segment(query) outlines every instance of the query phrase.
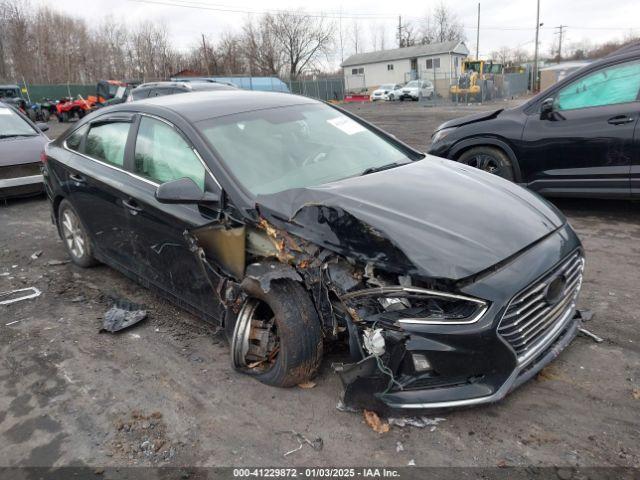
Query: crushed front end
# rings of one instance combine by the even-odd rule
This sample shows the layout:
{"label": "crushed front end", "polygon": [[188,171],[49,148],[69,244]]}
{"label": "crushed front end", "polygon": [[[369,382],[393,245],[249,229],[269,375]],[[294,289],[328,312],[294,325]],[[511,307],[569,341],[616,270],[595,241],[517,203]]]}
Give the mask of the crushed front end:
{"label": "crushed front end", "polygon": [[340,324],[346,324],[353,362],[334,364],[334,368],[341,378],[345,387],[344,402],[348,407],[381,410],[397,409],[414,411],[467,406],[499,401],[510,391],[529,379],[559,354],[576,336],[579,325],[575,303],[581,287],[584,264],[580,243],[570,227],[565,226],[519,255],[489,271],[445,289],[401,275],[393,285],[390,274],[385,277],[370,271],[364,277],[367,288],[351,290],[340,296],[340,306],[334,308]]}

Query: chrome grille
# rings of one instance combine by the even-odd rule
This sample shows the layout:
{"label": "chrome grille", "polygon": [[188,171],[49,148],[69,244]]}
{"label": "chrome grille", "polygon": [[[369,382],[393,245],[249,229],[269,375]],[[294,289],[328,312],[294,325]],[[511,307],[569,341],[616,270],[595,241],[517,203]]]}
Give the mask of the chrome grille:
{"label": "chrome grille", "polygon": [[537,347],[538,341],[544,337],[546,333],[550,331],[576,299],[581,286],[584,267],[584,259],[580,252],[575,252],[549,273],[512,299],[498,328],[498,332],[514,349],[519,359],[528,354]]}

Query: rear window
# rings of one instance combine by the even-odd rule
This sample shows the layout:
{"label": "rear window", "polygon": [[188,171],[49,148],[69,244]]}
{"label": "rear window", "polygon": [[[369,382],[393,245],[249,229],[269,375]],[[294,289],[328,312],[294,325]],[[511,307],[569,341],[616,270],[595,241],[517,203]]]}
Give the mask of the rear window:
{"label": "rear window", "polygon": [[133,89],[131,93],[133,100],[140,100],[148,97],[149,95],[150,90],[148,89],[139,89],[141,90]]}
{"label": "rear window", "polygon": [[85,125],[74,132],[67,138],[65,142],[67,147],[72,150],[80,152],[80,149],[83,137],[84,137],[88,129],[88,125]]}
{"label": "rear window", "polygon": [[85,153],[93,158],[104,161],[119,167],[123,167],[124,161],[124,153],[129,130],[131,124],[127,122],[113,122],[91,126],[86,140]]}

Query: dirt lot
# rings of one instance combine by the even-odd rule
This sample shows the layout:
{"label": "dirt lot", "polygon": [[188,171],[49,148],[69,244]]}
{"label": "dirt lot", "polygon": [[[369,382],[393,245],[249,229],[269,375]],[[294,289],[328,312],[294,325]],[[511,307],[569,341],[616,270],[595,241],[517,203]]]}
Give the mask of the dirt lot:
{"label": "dirt lot", "polygon": [[[14,201],[0,208],[0,291],[35,286],[44,292],[39,298],[0,308],[0,465],[173,465],[219,466],[224,465],[390,465],[467,466],[525,465],[640,466],[640,299],[638,292],[640,264],[640,205],[621,201],[556,201],[583,239],[588,261],[580,307],[596,313],[588,327],[606,339],[601,345],[581,336],[544,372],[497,405],[446,413],[436,429],[397,428],[383,435],[372,432],[360,415],[336,410],[341,388],[326,359],[314,389],[273,389],[231,371],[227,344],[216,330],[104,266],[86,270],[59,261],[67,257],[50,221],[47,201],[38,198]],[[444,120],[487,107],[429,108],[413,103],[351,105],[347,107],[420,149],[426,147],[433,128]],[[99,334],[102,318],[114,298],[122,297],[147,305],[150,315],[144,322],[120,334]],[[321,451],[306,446],[286,457],[282,456],[299,445],[290,430],[324,440]],[[60,126],[54,122],[50,137],[59,134]]]}

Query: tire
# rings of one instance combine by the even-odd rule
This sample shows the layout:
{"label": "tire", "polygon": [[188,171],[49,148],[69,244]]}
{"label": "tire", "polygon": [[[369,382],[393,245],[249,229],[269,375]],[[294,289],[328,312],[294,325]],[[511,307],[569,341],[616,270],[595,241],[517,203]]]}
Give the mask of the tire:
{"label": "tire", "polygon": [[50,118],[50,113],[48,110],[44,109],[43,111],[42,109],[42,121],[45,122],[49,122]]}
{"label": "tire", "polygon": [[59,121],[62,123],[67,123],[69,120],[69,113],[67,112],[62,112],[60,116],[59,117]]}
{"label": "tire", "polygon": [[[258,281],[248,278],[242,282],[242,287],[248,296],[236,318],[231,345],[232,364],[235,369],[251,376],[265,384],[280,387],[290,387],[310,380],[316,373],[321,363],[323,348],[321,324],[309,294],[298,282],[286,279],[272,281],[268,293],[263,291]],[[251,348],[258,344],[258,350],[262,347],[262,343],[255,340],[257,332],[269,331],[267,345],[275,345],[271,351],[265,348],[266,354],[256,357],[251,353],[257,350],[247,350],[250,345],[248,337],[252,336]],[[270,327],[256,330],[255,325],[263,321],[269,321]]]}
{"label": "tire", "polygon": [[29,119],[33,122],[36,122],[37,117],[36,112],[36,111],[32,109],[28,109],[30,110],[27,110],[27,115]]}
{"label": "tire", "polygon": [[65,199],[60,204],[58,210],[58,223],[62,240],[67,251],[73,263],[83,268],[87,268],[99,264],[93,255],[93,249],[85,227],[70,202]]}
{"label": "tire", "polygon": [[498,148],[487,146],[480,146],[464,151],[456,161],[474,167],[501,177],[514,182],[515,177],[512,163],[506,153],[502,150]]}
{"label": "tire", "polygon": [[394,101],[394,96],[393,94],[389,94],[388,97],[388,101]]}
{"label": "tire", "polygon": [[400,98],[399,96],[399,99],[402,103],[404,101],[404,97],[402,95]]}

